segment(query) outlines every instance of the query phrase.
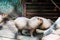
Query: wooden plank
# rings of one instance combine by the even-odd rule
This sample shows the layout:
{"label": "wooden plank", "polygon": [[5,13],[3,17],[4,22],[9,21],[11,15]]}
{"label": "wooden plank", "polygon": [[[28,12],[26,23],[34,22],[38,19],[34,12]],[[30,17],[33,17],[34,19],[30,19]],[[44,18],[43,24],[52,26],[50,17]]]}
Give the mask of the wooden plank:
{"label": "wooden plank", "polygon": [[[60,16],[59,12],[60,14],[60,11],[51,3],[52,2],[47,0],[43,1],[45,0],[41,0],[38,2],[39,1],[35,2],[31,2],[33,1],[27,2],[25,2],[26,4],[25,3],[26,7],[26,17],[29,17],[30,18],[34,16],[39,16],[49,18],[53,20],[55,20]],[[60,2],[56,2],[57,5],[60,5]]]}

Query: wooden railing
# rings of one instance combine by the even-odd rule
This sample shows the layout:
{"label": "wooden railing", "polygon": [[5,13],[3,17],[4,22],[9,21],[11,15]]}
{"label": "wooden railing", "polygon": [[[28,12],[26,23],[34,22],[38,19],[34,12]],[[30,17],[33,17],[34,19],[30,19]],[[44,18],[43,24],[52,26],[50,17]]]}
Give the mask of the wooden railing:
{"label": "wooden railing", "polygon": [[[25,16],[29,18],[33,17],[34,16],[39,16],[48,18],[53,20],[53,21],[57,19],[60,15],[60,11],[49,1],[48,2],[44,1],[43,2],[41,1],[39,2],[25,2],[24,5],[24,16]],[[60,5],[60,3],[59,2],[55,2],[58,4],[56,5]]]}

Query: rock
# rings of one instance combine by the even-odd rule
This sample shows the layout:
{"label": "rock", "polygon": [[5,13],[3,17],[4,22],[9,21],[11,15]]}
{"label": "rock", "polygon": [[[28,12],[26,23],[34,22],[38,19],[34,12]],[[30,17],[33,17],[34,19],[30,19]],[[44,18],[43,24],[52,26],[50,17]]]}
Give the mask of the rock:
{"label": "rock", "polygon": [[42,40],[60,40],[60,36],[59,35],[51,34],[49,35],[48,35],[42,38]]}
{"label": "rock", "polygon": [[14,38],[15,35],[8,29],[2,29],[4,30],[0,30],[0,37],[12,38]]}
{"label": "rock", "polygon": [[1,37],[0,37],[0,40],[16,40],[14,39],[7,38]]}
{"label": "rock", "polygon": [[58,30],[55,30],[51,33],[55,34],[60,35],[60,29],[56,29]]}
{"label": "rock", "polygon": [[25,36],[19,35],[17,38],[20,40],[38,40],[38,38],[37,37],[33,37]]}

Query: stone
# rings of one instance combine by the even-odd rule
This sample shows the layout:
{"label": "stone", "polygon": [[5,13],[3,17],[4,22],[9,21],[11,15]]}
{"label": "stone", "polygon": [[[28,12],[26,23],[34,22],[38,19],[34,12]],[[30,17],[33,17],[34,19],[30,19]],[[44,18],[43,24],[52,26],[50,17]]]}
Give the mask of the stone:
{"label": "stone", "polygon": [[2,29],[4,30],[0,30],[0,37],[5,37],[10,38],[14,38],[15,35],[8,29]]}
{"label": "stone", "polygon": [[18,38],[18,40],[38,40],[38,38],[36,37],[24,36],[20,35],[16,38]]}

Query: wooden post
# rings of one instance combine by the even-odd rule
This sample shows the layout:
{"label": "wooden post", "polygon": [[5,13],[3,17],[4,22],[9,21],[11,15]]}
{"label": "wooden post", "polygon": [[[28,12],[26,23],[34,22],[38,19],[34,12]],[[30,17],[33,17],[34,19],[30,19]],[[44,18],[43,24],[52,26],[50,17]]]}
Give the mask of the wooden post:
{"label": "wooden post", "polygon": [[22,16],[26,17],[26,5],[25,0],[22,0],[23,9],[22,14]]}

